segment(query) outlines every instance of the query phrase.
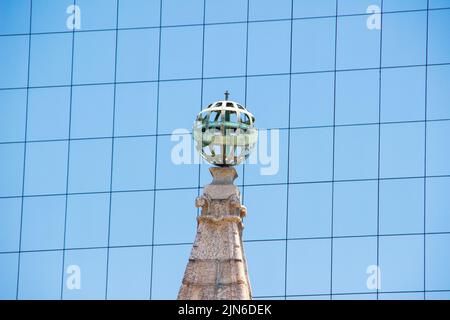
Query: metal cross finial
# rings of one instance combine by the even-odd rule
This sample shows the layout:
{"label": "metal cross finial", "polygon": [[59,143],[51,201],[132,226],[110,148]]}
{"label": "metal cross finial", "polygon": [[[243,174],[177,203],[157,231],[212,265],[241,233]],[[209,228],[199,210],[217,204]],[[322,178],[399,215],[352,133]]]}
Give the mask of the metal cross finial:
{"label": "metal cross finial", "polygon": [[228,90],[226,90],[224,94],[225,96],[225,100],[227,101],[229,97],[230,94]]}

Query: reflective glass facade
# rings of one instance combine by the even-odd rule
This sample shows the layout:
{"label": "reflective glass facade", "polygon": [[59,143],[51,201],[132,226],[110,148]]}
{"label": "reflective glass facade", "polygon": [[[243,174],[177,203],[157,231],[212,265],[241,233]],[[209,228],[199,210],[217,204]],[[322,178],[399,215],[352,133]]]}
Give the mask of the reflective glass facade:
{"label": "reflective glass facade", "polygon": [[[207,164],[175,164],[171,156],[178,139],[192,140],[189,133],[197,113],[211,102],[222,99],[224,90],[230,90],[232,99],[246,105],[256,118],[256,127],[278,132],[278,168],[272,175],[261,174],[267,163],[249,164],[237,167],[243,203],[249,208],[243,235],[254,298],[278,299],[450,299],[450,35],[450,0],[61,0],[0,0],[0,299],[176,299],[195,233],[197,212],[193,201],[210,178]],[[74,275],[79,275],[80,288],[70,286]],[[375,266],[380,281],[373,281]]]}

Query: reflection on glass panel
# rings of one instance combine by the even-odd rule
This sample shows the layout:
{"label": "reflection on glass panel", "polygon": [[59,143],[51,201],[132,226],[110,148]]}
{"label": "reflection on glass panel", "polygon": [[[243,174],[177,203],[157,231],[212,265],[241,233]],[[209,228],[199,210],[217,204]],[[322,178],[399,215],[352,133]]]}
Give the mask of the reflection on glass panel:
{"label": "reflection on glass panel", "polygon": [[5,300],[11,300],[16,299],[17,280],[18,264],[18,253],[12,253],[10,254],[0,254],[0,270],[3,270],[0,274],[0,299]]}
{"label": "reflection on glass panel", "polygon": [[[282,21],[280,22],[265,22],[251,23],[249,26],[248,59],[248,73],[254,75],[262,74],[281,73],[289,72],[290,38],[290,22],[286,21]],[[267,63],[269,61],[272,63]]]}
{"label": "reflection on glass panel", "polygon": [[110,232],[110,244],[113,246],[136,245],[147,245],[151,244],[152,238],[153,214],[153,191],[149,192],[121,192],[112,194]]}
{"label": "reflection on glass panel", "polygon": [[424,240],[422,234],[417,236],[402,236],[380,237],[379,252],[381,275],[381,292],[404,291],[420,291],[424,290]]}
{"label": "reflection on glass panel", "polygon": [[[254,296],[273,296],[284,295],[285,265],[285,241],[260,241],[256,242],[245,242],[245,253],[247,257],[248,269],[250,280],[252,287],[252,292]],[[267,257],[271,257],[271,259],[267,259]]]}
{"label": "reflection on glass panel", "polygon": [[423,232],[424,214],[424,179],[420,179],[404,179],[384,180],[380,181],[380,196],[379,201],[380,207],[379,211],[380,217],[380,234],[418,233]]}
{"label": "reflection on glass panel", "polygon": [[373,235],[377,233],[377,202],[378,186],[377,181],[352,181],[348,182],[341,182],[335,183],[334,192],[333,230],[333,235],[338,236]]}
{"label": "reflection on glass panel", "polygon": [[[244,204],[247,208],[248,214],[245,220],[246,229],[243,235],[245,240],[278,239],[285,238],[286,232],[286,193],[287,189],[285,185],[277,185],[273,186],[250,186],[245,188]],[[264,198],[264,202],[260,200]]]}
{"label": "reflection on glass panel", "polygon": [[191,247],[191,245],[172,245],[168,246],[158,246],[154,247],[153,262],[153,270],[151,295],[151,299],[158,300],[162,299],[175,300],[177,296],[188,260]]}
{"label": "reflection on glass panel", "polygon": [[381,126],[381,132],[380,143],[381,147],[380,154],[380,174],[382,178],[401,177],[410,177],[423,176],[424,170],[424,123],[407,123],[405,124],[387,124]]}
{"label": "reflection on glass panel", "polygon": [[[65,252],[64,271],[65,273],[63,279],[63,299],[75,300],[76,299],[104,299],[105,296],[106,278],[107,249],[86,249],[84,250],[71,250]],[[79,280],[79,288],[77,282]],[[80,279],[77,279],[78,274]]]}
{"label": "reflection on glass panel", "polygon": [[108,245],[108,228],[109,212],[110,194],[94,194],[87,194],[69,195],[67,200],[66,235],[66,248],[79,248],[100,247]]}
{"label": "reflection on glass panel", "polygon": [[340,127],[336,128],[335,133],[334,177],[339,180],[358,179],[365,179],[376,178],[378,173],[378,125],[366,125],[364,126],[358,126]]}
{"label": "reflection on glass panel", "polygon": [[331,258],[331,241],[328,239],[320,239],[318,240],[289,240],[288,247],[287,294],[291,295],[300,294],[304,295],[311,294],[325,294],[330,292],[331,267],[330,262]]}
{"label": "reflection on glass panel", "polygon": [[[363,237],[361,238],[342,238],[334,239],[333,244],[333,293],[376,293],[376,289],[367,286],[368,280],[371,275],[367,273],[368,267],[377,265],[377,241],[376,237]],[[383,286],[384,279],[381,277],[381,285]],[[383,273],[384,269],[381,269],[381,276],[384,277]]]}
{"label": "reflection on glass panel", "polygon": [[42,197],[30,197],[24,199],[21,236],[21,250],[37,250],[60,249],[63,247],[64,237],[65,211],[65,196],[44,196]]}
{"label": "reflection on glass panel", "polygon": [[15,144],[0,144],[0,159],[2,159],[2,163],[0,167],[0,196],[16,196],[21,194],[22,188],[23,167],[24,155],[24,143],[17,143]]}
{"label": "reflection on glass panel", "polygon": [[112,146],[111,139],[100,139],[96,140],[85,140],[71,141],[70,152],[69,185],[69,192],[92,192],[107,191],[110,189],[111,161],[111,153]]}
{"label": "reflection on glass panel", "polygon": [[107,299],[137,299],[148,300],[150,296],[151,259],[152,247],[129,247],[125,248],[111,248],[109,254],[108,281],[108,286]]}
{"label": "reflection on glass panel", "polygon": [[62,251],[44,251],[42,252],[29,252],[21,253],[20,264],[19,284],[18,289],[18,298],[27,300],[60,299],[61,295],[61,289],[63,253]]}
{"label": "reflection on glass panel", "polygon": [[426,21],[427,15],[425,11],[418,12],[398,13],[387,14],[383,15],[383,33],[382,56],[382,62],[383,66],[420,65],[426,63]]}

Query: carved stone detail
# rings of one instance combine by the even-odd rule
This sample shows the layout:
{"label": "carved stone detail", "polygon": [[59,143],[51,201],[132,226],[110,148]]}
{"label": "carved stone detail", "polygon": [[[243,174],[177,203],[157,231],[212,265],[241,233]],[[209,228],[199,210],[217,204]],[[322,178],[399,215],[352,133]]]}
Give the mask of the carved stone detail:
{"label": "carved stone detail", "polygon": [[243,247],[242,238],[243,223],[242,219],[246,214],[247,209],[241,205],[239,189],[233,183],[237,176],[236,170],[231,167],[214,167],[209,169],[213,177],[213,182],[204,187],[204,193],[195,200],[195,206],[201,209],[201,213],[197,218],[197,233],[196,237],[178,296],[180,300],[199,299],[220,299],[243,300],[252,298],[251,289],[248,277],[246,260]]}

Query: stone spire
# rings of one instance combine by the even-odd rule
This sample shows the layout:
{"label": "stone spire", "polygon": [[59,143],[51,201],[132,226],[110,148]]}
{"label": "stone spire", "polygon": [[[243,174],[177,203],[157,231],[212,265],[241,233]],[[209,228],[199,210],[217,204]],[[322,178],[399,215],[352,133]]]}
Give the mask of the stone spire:
{"label": "stone spire", "polygon": [[246,213],[246,208],[240,204],[240,191],[233,183],[237,176],[236,170],[232,167],[211,167],[210,171],[213,177],[213,182],[205,186],[203,195],[197,198],[195,205],[202,208],[201,213],[197,218],[197,233],[186,269],[178,296],[178,300],[247,300],[252,299],[252,295],[247,270],[247,266],[242,239],[242,232],[243,226],[242,219]]}

